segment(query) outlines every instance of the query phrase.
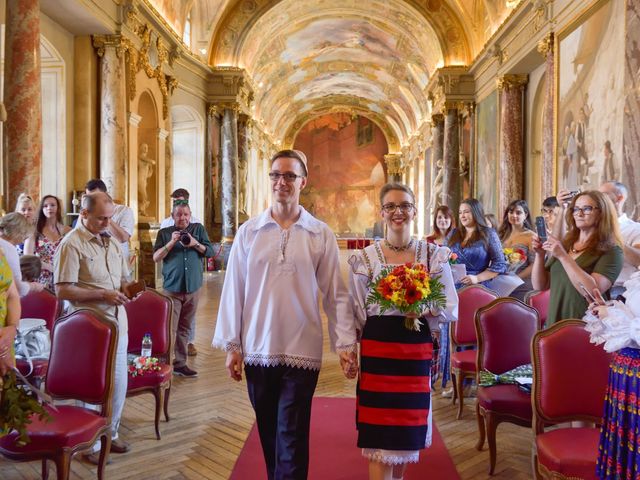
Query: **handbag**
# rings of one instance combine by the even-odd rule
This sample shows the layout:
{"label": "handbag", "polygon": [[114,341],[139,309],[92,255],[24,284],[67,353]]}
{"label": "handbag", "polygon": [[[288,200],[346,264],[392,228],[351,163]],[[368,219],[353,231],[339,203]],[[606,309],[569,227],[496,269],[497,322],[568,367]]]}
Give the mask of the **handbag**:
{"label": "handbag", "polygon": [[29,372],[27,376],[33,371],[33,359],[48,359],[51,348],[51,341],[49,331],[46,327],[46,322],[42,319],[21,319],[17,330],[17,334],[15,344],[15,356],[26,360],[29,365]]}

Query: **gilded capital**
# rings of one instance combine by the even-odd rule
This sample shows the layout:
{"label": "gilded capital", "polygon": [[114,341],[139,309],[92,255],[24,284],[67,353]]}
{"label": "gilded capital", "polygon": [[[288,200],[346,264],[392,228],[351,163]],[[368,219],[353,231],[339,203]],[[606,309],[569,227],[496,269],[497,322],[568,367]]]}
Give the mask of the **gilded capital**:
{"label": "gilded capital", "polygon": [[387,173],[390,175],[403,175],[405,168],[402,161],[402,153],[394,153],[392,154],[388,154],[384,155],[385,164],[387,165]]}
{"label": "gilded capital", "polygon": [[538,42],[537,49],[540,54],[547,59],[548,56],[553,54],[554,46],[553,44],[554,40],[554,36],[553,32],[550,32]]}
{"label": "gilded capital", "polygon": [[497,82],[497,86],[499,90],[508,90],[512,89],[521,88],[525,86],[528,82],[528,74],[507,74],[498,78]]}
{"label": "gilded capital", "polygon": [[114,48],[119,59],[124,51],[131,45],[119,34],[115,34],[113,35],[92,35],[92,41],[93,45],[99,57],[103,57],[107,48]]}

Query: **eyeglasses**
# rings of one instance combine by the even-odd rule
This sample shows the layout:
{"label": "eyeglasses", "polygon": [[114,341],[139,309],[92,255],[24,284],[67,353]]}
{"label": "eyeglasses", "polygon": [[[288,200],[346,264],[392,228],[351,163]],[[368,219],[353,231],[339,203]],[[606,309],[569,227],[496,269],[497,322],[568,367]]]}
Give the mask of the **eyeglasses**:
{"label": "eyeglasses", "polygon": [[303,175],[298,175],[292,172],[278,173],[280,172],[269,172],[269,178],[274,182],[278,182],[280,178],[283,178],[286,183],[291,183],[295,182],[297,178],[303,178]]}
{"label": "eyeglasses", "polygon": [[395,212],[399,208],[402,213],[408,213],[416,207],[413,203],[405,202],[406,203],[397,204],[393,203],[389,203],[382,205],[382,209],[385,213],[390,214]]}
{"label": "eyeglasses", "polygon": [[590,206],[586,206],[584,207],[574,207],[570,210],[574,216],[579,214],[584,215],[590,215],[595,209],[599,209],[599,207]]}
{"label": "eyeglasses", "polygon": [[552,208],[542,208],[541,211],[542,215],[548,214],[552,214],[556,211]]}

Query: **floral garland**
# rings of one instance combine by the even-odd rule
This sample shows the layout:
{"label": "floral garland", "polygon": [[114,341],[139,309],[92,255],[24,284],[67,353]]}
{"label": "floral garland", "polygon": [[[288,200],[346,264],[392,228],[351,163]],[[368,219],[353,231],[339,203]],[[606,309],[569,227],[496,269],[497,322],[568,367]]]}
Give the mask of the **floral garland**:
{"label": "floral garland", "polygon": [[159,363],[158,358],[154,357],[146,357],[138,356],[129,360],[128,368],[128,372],[131,377],[141,376],[149,372],[160,371],[160,367]]}

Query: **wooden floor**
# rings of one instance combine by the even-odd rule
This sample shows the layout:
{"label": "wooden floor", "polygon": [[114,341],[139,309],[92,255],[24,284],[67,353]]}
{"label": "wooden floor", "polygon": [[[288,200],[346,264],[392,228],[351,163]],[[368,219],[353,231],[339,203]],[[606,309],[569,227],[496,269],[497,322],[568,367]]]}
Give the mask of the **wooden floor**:
{"label": "wooden floor", "polygon": [[[189,363],[200,373],[197,379],[174,378],[170,404],[171,422],[161,422],[162,441],[155,440],[153,425],[154,404],[151,394],[127,399],[119,435],[132,444],[132,452],[121,455],[111,454],[111,464],[106,467],[106,478],[111,480],[128,479],[224,479],[228,478],[254,420],[253,412],[249,403],[244,382],[239,384],[228,379],[224,369],[224,353],[210,347],[222,282],[222,274],[208,274],[198,312],[196,342],[199,353]],[[462,420],[455,420],[455,407],[436,390],[433,397],[434,418],[460,474],[463,479],[502,479],[515,480],[531,478],[530,457],[532,436],[530,429],[504,424],[498,428],[498,459],[494,477],[488,477],[488,450],[480,452],[474,449],[477,438],[477,430],[473,402],[468,399]],[[325,344],[325,356],[316,395],[354,397],[355,383],[342,377],[336,357]],[[0,460],[0,480],[39,479],[39,463],[18,464]],[[76,458],[72,463],[72,479],[96,479],[96,468]],[[55,478],[54,466],[49,473]]]}

